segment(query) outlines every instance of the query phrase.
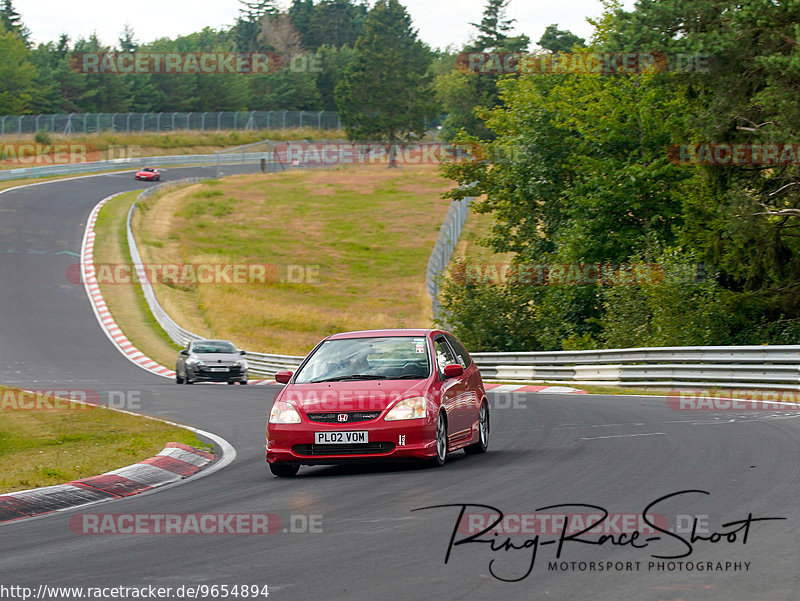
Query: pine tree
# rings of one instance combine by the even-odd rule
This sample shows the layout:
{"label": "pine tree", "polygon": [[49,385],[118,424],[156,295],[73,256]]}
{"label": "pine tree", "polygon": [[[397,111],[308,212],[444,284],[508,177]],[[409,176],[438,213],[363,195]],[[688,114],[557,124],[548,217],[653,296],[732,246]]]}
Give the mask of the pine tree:
{"label": "pine tree", "polygon": [[259,36],[261,29],[261,21],[266,16],[274,16],[280,12],[276,4],[276,0],[239,0],[241,5],[239,17],[234,28],[234,41],[238,52],[251,52],[260,50]]}
{"label": "pine tree", "polygon": [[391,142],[403,139],[407,140],[423,133],[425,118],[430,112],[428,70],[431,60],[430,50],[417,38],[416,31],[412,29],[411,18],[398,0],[378,0],[366,17],[363,32],[355,44],[356,55],[335,90],[336,103],[349,138],[353,140],[385,140]]}
{"label": "pine tree", "polygon": [[24,25],[20,15],[15,9],[12,4],[12,0],[2,0],[2,4],[0,4],[0,22],[3,26],[5,30],[13,32],[20,36],[27,46],[29,42],[30,31]]}
{"label": "pine tree", "polygon": [[527,47],[529,40],[527,36],[509,37],[515,19],[506,19],[506,8],[511,0],[488,0],[480,23],[469,23],[478,29],[478,35],[474,43],[465,49],[469,52],[481,52],[489,50],[514,52],[519,51]]}
{"label": "pine tree", "polygon": [[541,47],[552,52],[570,52],[575,44],[581,47],[585,47],[585,39],[578,36],[567,30],[559,30],[557,24],[553,24],[548,26],[537,44]]}

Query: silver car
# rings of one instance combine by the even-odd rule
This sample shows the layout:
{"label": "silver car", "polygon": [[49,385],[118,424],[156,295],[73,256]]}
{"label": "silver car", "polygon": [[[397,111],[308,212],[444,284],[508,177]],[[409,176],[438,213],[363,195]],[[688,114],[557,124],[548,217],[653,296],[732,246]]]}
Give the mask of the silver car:
{"label": "silver car", "polygon": [[176,362],[176,384],[193,384],[197,382],[227,382],[230,386],[238,382],[243,385],[247,384],[248,378],[248,366],[246,360],[242,357],[246,351],[236,349],[232,342],[221,340],[202,340],[189,342],[185,349],[181,351]]}

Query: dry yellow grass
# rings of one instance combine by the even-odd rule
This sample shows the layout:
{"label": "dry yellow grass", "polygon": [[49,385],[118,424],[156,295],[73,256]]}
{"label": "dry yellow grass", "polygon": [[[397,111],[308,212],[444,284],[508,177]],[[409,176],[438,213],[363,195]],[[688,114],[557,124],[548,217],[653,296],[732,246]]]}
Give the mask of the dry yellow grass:
{"label": "dry yellow grass", "polygon": [[237,176],[180,190],[149,201],[133,223],[145,262],[161,264],[269,264],[319,267],[319,282],[296,284],[278,281],[264,284],[157,285],[158,298],[177,322],[201,335],[230,339],[243,348],[265,352],[304,354],[322,337],[337,331],[393,327],[430,327],[431,303],[424,286],[426,264],[449,203],[440,196],[453,184],[441,177],[435,165],[388,169],[384,166],[356,166],[334,169]]}

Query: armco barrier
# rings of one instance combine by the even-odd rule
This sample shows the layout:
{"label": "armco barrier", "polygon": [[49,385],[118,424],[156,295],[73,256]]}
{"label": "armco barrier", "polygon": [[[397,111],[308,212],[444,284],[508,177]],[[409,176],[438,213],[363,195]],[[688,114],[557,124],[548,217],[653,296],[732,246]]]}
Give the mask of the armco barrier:
{"label": "armco barrier", "polygon": [[129,168],[136,169],[145,166],[160,167],[182,165],[220,165],[220,163],[233,164],[251,164],[260,162],[262,158],[272,163],[272,153],[266,152],[249,153],[243,158],[241,153],[235,154],[175,155],[163,156],[122,158],[82,163],[62,164],[4,170],[0,170],[0,181],[15,179],[24,179],[65,175],[76,175],[118,170]]}
{"label": "armco barrier", "polygon": [[687,387],[694,388],[711,387],[764,388],[787,390],[800,390],[800,345],[764,346],[663,347],[574,351],[502,353],[475,353],[473,356],[484,377],[488,379],[563,382],[660,387]]}
{"label": "armco barrier", "polygon": [[440,310],[438,302],[439,288],[439,281],[449,262],[460,237],[469,212],[469,206],[474,198],[466,198],[460,201],[452,201],[439,232],[436,243],[428,261],[426,273],[426,288],[432,300],[434,319],[440,319]]}

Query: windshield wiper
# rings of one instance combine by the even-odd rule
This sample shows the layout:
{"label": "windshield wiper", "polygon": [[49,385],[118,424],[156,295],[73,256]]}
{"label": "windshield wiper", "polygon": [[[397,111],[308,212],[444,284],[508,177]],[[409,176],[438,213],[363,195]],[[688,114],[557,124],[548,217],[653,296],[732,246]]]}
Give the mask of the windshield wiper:
{"label": "windshield wiper", "polygon": [[353,380],[362,380],[383,379],[387,379],[388,377],[384,375],[366,374],[350,374],[352,375],[341,376],[319,380],[312,380],[311,383],[317,383],[338,381]]}

